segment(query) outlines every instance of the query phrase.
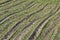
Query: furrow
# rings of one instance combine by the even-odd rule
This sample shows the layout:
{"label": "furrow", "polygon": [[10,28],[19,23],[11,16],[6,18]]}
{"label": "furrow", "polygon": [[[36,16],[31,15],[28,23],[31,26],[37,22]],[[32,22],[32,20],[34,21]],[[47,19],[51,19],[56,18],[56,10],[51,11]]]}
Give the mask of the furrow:
{"label": "furrow", "polygon": [[17,26],[25,20],[29,18],[33,15],[43,10],[47,5],[47,3],[44,7],[37,11],[31,14],[24,18],[19,22],[8,32],[7,33],[3,38],[2,39],[2,40],[6,38],[5,37],[9,36],[7,34],[10,34],[11,31],[15,29],[16,29]]}
{"label": "furrow", "polygon": [[32,5],[26,9],[16,12],[12,13],[0,20],[0,24],[2,24],[5,20],[9,18],[15,14],[21,12],[30,8],[36,4],[34,4]]}
{"label": "furrow", "polygon": [[[47,17],[45,17],[47,18],[43,20],[38,26],[33,33],[29,39],[30,40],[35,40],[37,35],[39,35],[36,33],[40,31],[38,30],[42,31],[41,30],[43,27],[53,15],[60,9],[60,6],[53,14]],[[42,26],[42,24],[43,24],[43,25]],[[41,25],[41,28],[40,27]],[[39,29],[39,28],[40,28],[40,29]]]}
{"label": "furrow", "polygon": [[0,5],[7,3],[13,0],[7,0],[7,1],[0,3]]}

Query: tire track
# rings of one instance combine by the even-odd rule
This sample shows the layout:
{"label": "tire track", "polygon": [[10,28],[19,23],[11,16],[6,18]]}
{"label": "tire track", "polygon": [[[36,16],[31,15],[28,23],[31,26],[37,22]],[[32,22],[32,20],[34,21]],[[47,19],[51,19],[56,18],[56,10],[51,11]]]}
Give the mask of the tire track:
{"label": "tire track", "polygon": [[47,5],[47,3],[44,7],[37,11],[29,15],[24,18],[19,22],[8,32],[7,33],[1,40],[2,40],[6,39],[13,30],[17,28],[16,27],[24,21],[24,20],[29,18],[33,15],[43,10]]}

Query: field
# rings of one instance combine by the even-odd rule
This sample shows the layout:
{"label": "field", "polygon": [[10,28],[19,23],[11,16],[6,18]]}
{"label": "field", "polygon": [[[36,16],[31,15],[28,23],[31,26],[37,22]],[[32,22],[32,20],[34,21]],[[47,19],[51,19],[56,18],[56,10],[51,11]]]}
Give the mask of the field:
{"label": "field", "polygon": [[0,40],[60,40],[60,0],[0,0]]}

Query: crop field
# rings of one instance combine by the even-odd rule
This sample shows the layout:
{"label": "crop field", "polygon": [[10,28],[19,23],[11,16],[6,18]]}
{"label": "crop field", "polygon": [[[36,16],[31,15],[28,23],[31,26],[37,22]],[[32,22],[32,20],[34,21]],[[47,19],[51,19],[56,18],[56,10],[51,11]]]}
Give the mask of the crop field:
{"label": "crop field", "polygon": [[60,40],[60,0],[0,0],[0,40]]}

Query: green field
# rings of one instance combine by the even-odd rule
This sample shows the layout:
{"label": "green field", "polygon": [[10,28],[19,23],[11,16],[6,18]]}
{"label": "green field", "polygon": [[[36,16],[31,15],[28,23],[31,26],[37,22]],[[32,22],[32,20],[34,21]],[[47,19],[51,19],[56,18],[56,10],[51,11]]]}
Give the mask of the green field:
{"label": "green field", "polygon": [[0,0],[0,40],[60,40],[60,0]]}

